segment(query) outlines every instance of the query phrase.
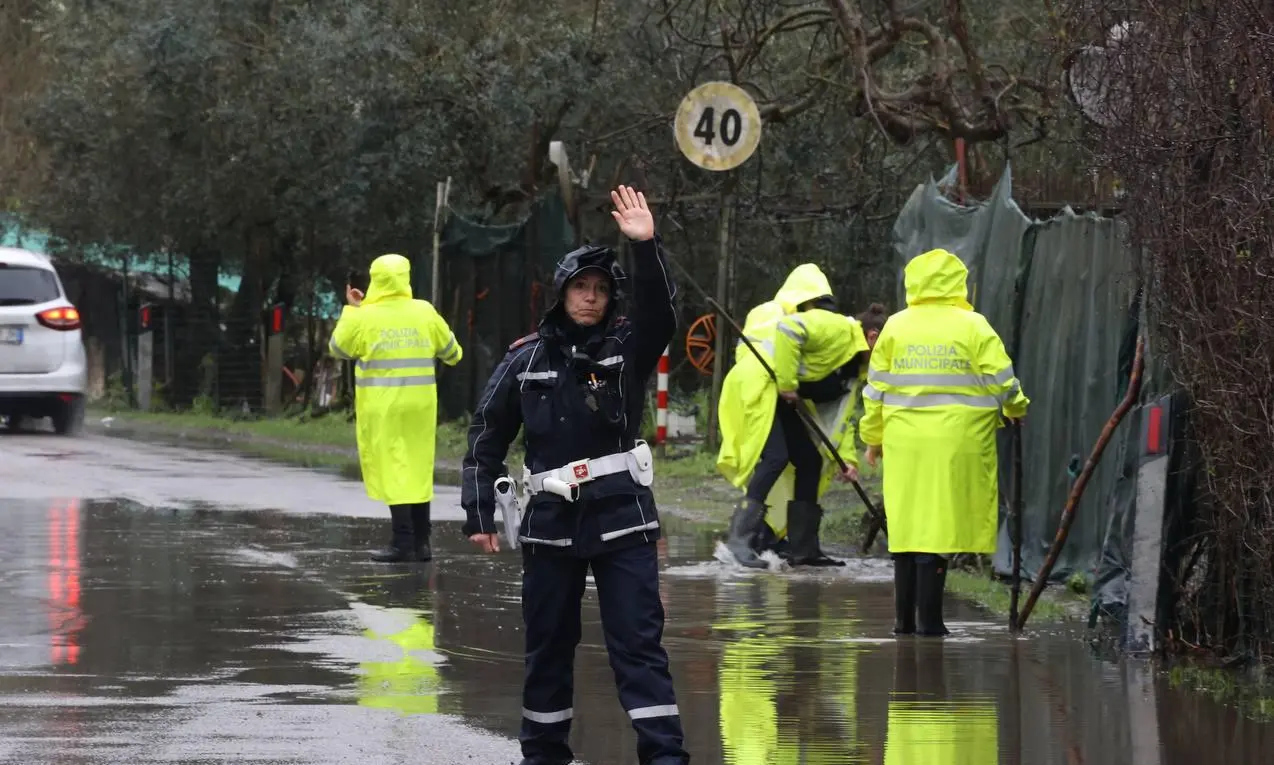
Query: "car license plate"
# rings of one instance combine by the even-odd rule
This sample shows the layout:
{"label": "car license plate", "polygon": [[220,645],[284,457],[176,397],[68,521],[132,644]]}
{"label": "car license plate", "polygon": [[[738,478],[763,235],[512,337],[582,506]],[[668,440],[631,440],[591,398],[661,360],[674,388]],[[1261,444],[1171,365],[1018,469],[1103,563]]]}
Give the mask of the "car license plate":
{"label": "car license plate", "polygon": [[0,344],[13,345],[21,345],[23,341],[23,327],[8,327],[0,326]]}

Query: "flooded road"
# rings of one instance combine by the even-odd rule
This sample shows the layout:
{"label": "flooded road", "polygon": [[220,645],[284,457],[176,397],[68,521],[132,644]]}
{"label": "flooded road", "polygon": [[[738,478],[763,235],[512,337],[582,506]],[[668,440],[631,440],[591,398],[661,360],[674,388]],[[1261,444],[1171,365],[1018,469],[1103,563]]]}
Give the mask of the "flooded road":
{"label": "flooded road", "polygon": [[[383,541],[383,520],[371,512],[337,512],[362,494],[358,485],[230,457],[211,459],[217,480],[236,496],[235,482],[258,480],[265,495],[245,509],[196,503],[176,506],[57,495],[60,486],[100,481],[99,491],[122,493],[136,473],[121,468],[113,479],[102,465],[156,458],[145,447],[86,439],[81,456],[38,463],[26,438],[0,440],[0,762],[80,764],[206,762],[301,763],[517,763],[522,666],[517,552],[484,557],[467,549],[454,522],[438,524],[434,563],[385,566],[367,562],[364,550]],[[713,539],[675,532],[662,544],[668,646],[693,762],[750,765],[782,763],[1052,764],[1266,763],[1274,749],[1274,731],[1130,667],[1098,662],[1075,636],[1040,632],[1013,642],[1002,625],[961,604],[949,605],[947,640],[893,639],[889,570],[877,561],[814,575],[736,573],[710,561]],[[596,765],[633,762],[633,735],[615,694],[591,587],[577,661],[574,743],[578,757]],[[149,476],[145,492],[176,497],[166,478]],[[186,462],[187,485],[202,486],[201,465]],[[40,450],[69,442],[38,441]],[[320,488],[287,485],[318,481]]]}

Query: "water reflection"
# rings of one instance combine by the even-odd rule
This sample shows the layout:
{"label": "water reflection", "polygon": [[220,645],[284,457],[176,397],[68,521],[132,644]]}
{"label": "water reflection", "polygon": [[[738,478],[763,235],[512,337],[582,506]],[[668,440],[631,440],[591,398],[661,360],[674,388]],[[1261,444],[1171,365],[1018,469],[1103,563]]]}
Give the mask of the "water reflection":
{"label": "water reflection", "polygon": [[365,650],[378,658],[358,661],[359,677],[357,681],[358,702],[361,706],[394,710],[398,715],[437,714],[443,685],[439,669],[442,658],[435,646],[435,629],[430,620],[433,592],[431,572],[417,570],[363,580],[359,589],[364,603],[378,607],[374,610],[360,608],[360,618],[368,625],[360,634],[373,644]]}
{"label": "water reflection", "polygon": [[942,641],[903,639],[897,642],[895,680],[889,703],[885,753],[885,765],[903,765],[907,763],[925,763],[929,765],[958,765],[999,762],[997,705],[994,697],[980,698],[978,694],[965,698],[951,698],[945,683],[944,645]]}
{"label": "water reflection", "polygon": [[857,619],[852,612],[852,601],[835,602],[819,597],[817,586],[780,577],[768,577],[741,585],[722,584],[718,594],[719,632],[723,638],[720,679],[720,726],[724,761],[730,765],[761,765],[765,763],[806,763],[813,765],[864,761],[857,733],[857,672],[858,648],[845,640],[857,636]]}
{"label": "water reflection", "polygon": [[[519,556],[474,554],[447,523],[439,525],[435,563],[384,567],[366,563],[362,552],[383,533],[377,520],[206,510],[161,510],[108,503],[65,501],[48,505],[0,507],[0,723],[0,756],[43,762],[47,746],[59,747],[59,762],[188,761],[186,749],[153,756],[142,742],[176,725],[192,752],[233,746],[256,761],[335,762],[342,757],[326,750],[338,737],[376,725],[395,725],[402,743],[423,741],[443,724],[434,714],[461,716],[507,738],[517,734],[523,669]],[[952,640],[893,639],[890,585],[770,574],[663,579],[666,634],[688,744],[696,763],[737,765],[867,763],[1054,765],[1105,764],[1267,763],[1274,734],[1203,697],[1173,690],[1160,677],[1131,666],[1099,663],[1073,635],[1040,633],[1010,641],[1001,626],[965,604],[951,603]],[[634,735],[617,697],[603,642],[594,588],[585,594],[583,639],[577,652],[574,749],[591,763],[632,762]],[[709,558],[713,540],[676,536],[659,550],[666,565],[679,566]],[[334,710],[294,732],[255,722],[258,714],[321,706]],[[366,752],[388,744],[369,739]],[[234,728],[234,742],[217,737]]]}
{"label": "water reflection", "polygon": [[78,499],[56,501],[50,506],[48,514],[48,557],[49,563],[47,577],[51,664],[78,664],[80,652],[79,634],[84,627],[84,618],[80,608],[80,577],[81,567],[80,544],[80,509]]}

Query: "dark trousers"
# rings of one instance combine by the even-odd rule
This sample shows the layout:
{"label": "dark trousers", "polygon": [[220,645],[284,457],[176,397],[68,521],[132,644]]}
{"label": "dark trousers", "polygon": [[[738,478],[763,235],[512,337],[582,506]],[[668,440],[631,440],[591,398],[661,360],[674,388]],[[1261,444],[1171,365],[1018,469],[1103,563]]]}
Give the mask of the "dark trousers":
{"label": "dark trousers", "polygon": [[793,501],[817,502],[819,481],[822,468],[822,458],[807,429],[790,403],[780,400],[777,405],[772,427],[746,492],[748,498],[764,504],[770,492],[789,463],[795,467],[795,475]]}
{"label": "dark trousers", "polygon": [[666,654],[661,642],[665,614],[659,597],[658,566],[654,542],[613,551],[588,559],[549,554],[533,545],[523,548],[523,577],[522,596],[526,654],[521,743],[526,765],[566,765],[574,758],[568,740],[573,712],[573,668],[575,649],[581,638],[581,602],[590,565],[596,584],[605,640],[620,699],[635,729],[640,764],[677,765],[689,762]]}
{"label": "dark trousers", "polygon": [[412,536],[427,540],[431,535],[431,502],[412,504],[390,505],[391,515],[393,520],[395,536],[402,534],[404,538]]}

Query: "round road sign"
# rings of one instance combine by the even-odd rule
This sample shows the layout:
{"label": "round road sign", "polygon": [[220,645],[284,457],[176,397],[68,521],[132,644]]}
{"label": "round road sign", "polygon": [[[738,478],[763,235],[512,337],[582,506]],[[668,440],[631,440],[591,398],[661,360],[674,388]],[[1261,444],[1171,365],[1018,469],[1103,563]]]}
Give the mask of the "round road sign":
{"label": "round road sign", "polygon": [[678,109],[674,126],[675,137],[679,149],[692,163],[709,170],[724,171],[738,167],[753,154],[759,142],[761,131],[761,118],[757,105],[745,90],[729,82],[715,81],[702,84],[685,96]]}

